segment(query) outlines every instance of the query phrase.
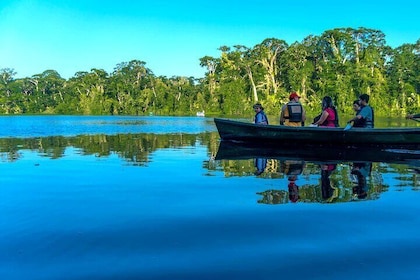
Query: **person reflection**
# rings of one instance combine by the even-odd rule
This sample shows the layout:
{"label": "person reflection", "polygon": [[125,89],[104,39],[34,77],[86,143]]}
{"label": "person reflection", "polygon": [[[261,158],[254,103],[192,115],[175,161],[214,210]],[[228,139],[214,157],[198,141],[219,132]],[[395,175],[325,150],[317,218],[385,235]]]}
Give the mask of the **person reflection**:
{"label": "person reflection", "polygon": [[365,199],[367,196],[368,188],[367,181],[367,177],[370,176],[372,166],[372,162],[354,162],[352,168],[351,173],[353,176],[354,181],[355,185],[352,190],[353,192],[353,196],[358,198],[359,199]]}
{"label": "person reflection", "polygon": [[257,176],[261,175],[264,171],[267,165],[267,159],[263,158],[257,158],[255,159],[255,163],[256,171],[253,173]]}
{"label": "person reflection", "polygon": [[334,170],[335,170],[337,165],[335,164],[321,164],[321,188],[322,198],[325,200],[333,197],[333,196],[335,189],[331,186],[330,176]]}
{"label": "person reflection", "polygon": [[305,164],[305,162],[300,160],[286,160],[281,164],[282,171],[286,176],[287,174],[288,182],[288,186],[289,200],[294,203],[298,201],[300,199],[299,192],[299,187],[296,183],[297,178],[298,180],[298,175],[300,175],[303,171]]}
{"label": "person reflection", "polygon": [[288,186],[289,200],[294,203],[298,201],[300,197],[299,196],[299,188],[296,184],[297,176],[295,175],[290,175],[292,176],[288,176],[288,182],[289,180]]}

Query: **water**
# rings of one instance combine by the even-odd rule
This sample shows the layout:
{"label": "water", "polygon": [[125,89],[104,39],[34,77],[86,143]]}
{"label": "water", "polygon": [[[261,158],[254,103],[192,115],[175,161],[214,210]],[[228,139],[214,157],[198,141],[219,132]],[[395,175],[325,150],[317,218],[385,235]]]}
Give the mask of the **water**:
{"label": "water", "polygon": [[[215,160],[219,145],[218,135],[211,118],[131,117],[0,117],[0,174],[0,279],[289,279],[416,279],[420,273],[420,248],[419,159],[415,156],[408,162],[367,162],[369,169],[354,162],[337,162],[329,173],[323,172],[320,162],[299,162],[286,159],[268,159],[262,174],[256,175],[255,159]],[[369,170],[360,182],[352,169]],[[363,186],[364,194],[358,190],[359,185]],[[295,181],[289,180],[293,175],[297,176]],[[292,181],[298,189],[289,186]]]}

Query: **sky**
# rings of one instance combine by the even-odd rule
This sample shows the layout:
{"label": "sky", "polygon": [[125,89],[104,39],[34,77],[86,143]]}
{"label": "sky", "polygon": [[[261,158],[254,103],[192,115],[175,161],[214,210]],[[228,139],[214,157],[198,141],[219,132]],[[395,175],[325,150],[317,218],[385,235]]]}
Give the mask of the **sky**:
{"label": "sky", "polygon": [[284,40],[289,44],[300,42],[309,35],[319,36],[325,31],[337,28],[356,28],[363,27],[382,31],[385,35],[386,43],[394,48],[406,43],[415,43],[420,37],[420,22],[418,18],[420,7],[420,0],[400,0],[396,2],[359,0],[347,1],[268,0],[262,1],[214,0],[210,1],[172,0],[137,1],[129,0],[0,0],[0,69],[11,68],[16,72],[15,78],[30,77],[48,70],[55,70],[65,79],[72,78],[77,71],[89,71],[94,68],[111,73],[119,63],[135,60],[144,61],[156,76],[183,76],[200,78],[204,76],[206,69],[200,66],[199,59],[205,56],[220,57],[219,47],[241,45],[251,48],[268,38]]}

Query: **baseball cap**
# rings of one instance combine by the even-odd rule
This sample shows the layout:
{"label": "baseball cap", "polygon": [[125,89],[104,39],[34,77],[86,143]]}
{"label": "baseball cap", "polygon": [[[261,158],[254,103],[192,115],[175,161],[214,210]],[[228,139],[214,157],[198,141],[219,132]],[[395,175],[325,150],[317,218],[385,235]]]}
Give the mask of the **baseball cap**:
{"label": "baseball cap", "polygon": [[292,92],[289,96],[289,100],[291,100],[295,98],[295,97],[300,98],[300,97],[296,92]]}

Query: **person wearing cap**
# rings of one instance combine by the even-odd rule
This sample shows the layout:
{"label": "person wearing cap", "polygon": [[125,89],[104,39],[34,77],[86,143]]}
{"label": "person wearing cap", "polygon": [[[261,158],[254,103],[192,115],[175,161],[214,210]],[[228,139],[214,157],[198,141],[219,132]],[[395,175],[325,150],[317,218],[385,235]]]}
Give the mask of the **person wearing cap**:
{"label": "person wearing cap", "polygon": [[299,188],[296,184],[296,176],[289,176],[288,180],[289,182],[288,186],[289,200],[294,203],[296,203],[299,199],[300,198],[299,193]]}
{"label": "person wearing cap", "polygon": [[306,119],[306,115],[305,111],[303,107],[299,102],[300,97],[296,92],[292,92],[289,96],[289,102],[282,106],[281,110],[280,119],[280,125],[291,126],[304,126],[304,123]]}
{"label": "person wearing cap", "polygon": [[374,128],[374,113],[373,109],[369,104],[369,95],[367,94],[361,94],[359,98],[362,109],[360,111],[356,116],[347,122],[348,124],[352,122],[353,122],[353,124],[358,121],[362,122],[363,124],[363,128]]}
{"label": "person wearing cap", "polygon": [[305,161],[301,160],[286,160],[281,163],[280,168],[281,172],[285,174],[286,175],[288,180],[288,184],[289,198],[291,202],[297,202],[299,198],[299,187],[295,184],[298,179],[298,175],[302,174],[303,171],[305,167]]}
{"label": "person wearing cap", "polygon": [[255,110],[256,114],[254,118],[254,122],[255,124],[264,125],[268,125],[268,119],[265,113],[264,114],[264,109],[260,103],[258,103],[254,105],[253,108]]}

